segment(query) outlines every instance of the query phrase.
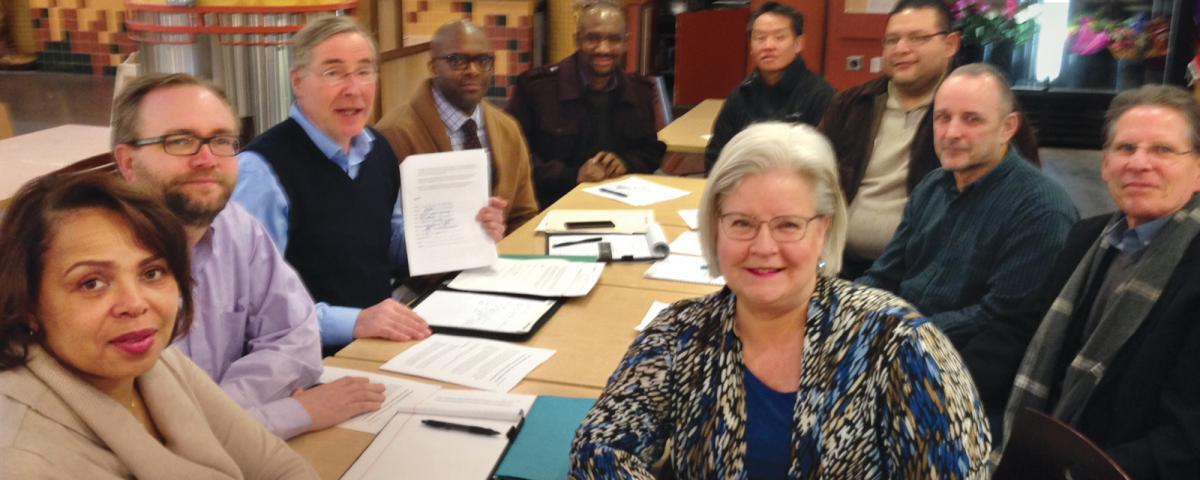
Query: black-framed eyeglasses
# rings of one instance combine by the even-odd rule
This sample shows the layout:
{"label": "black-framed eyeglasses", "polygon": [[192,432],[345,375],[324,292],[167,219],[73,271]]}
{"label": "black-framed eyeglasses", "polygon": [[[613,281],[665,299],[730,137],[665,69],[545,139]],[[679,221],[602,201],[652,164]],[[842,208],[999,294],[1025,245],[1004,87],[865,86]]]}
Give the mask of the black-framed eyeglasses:
{"label": "black-framed eyeglasses", "polygon": [[885,36],[882,43],[885,48],[893,48],[899,45],[902,40],[912,47],[919,47],[929,42],[934,37],[942,35],[948,35],[952,31],[940,31],[928,34],[917,34]]}
{"label": "black-framed eyeglasses", "polygon": [[222,134],[209,137],[200,137],[190,134],[170,134],[161,136],[140,139],[129,143],[134,146],[139,147],[157,144],[162,144],[165,152],[172,155],[181,156],[187,156],[197,154],[201,147],[207,144],[214,155],[227,157],[237,155],[240,145],[240,140],[236,135]]}
{"label": "black-framed eyeglasses", "polygon": [[470,55],[459,53],[454,53],[436,57],[435,60],[443,60],[452,68],[456,70],[464,70],[468,68],[469,64],[475,64],[483,71],[490,71],[493,67],[495,63],[495,55],[488,53]]}
{"label": "black-framed eyeglasses", "polygon": [[1181,155],[1192,154],[1196,150],[1180,150],[1170,145],[1164,144],[1150,144],[1143,146],[1130,142],[1116,142],[1105,147],[1109,154],[1118,157],[1132,157],[1140,150],[1144,151],[1146,155],[1153,159],[1160,160],[1172,158]]}
{"label": "black-framed eyeglasses", "polygon": [[730,213],[719,216],[719,224],[722,232],[729,238],[735,240],[751,240],[757,237],[763,223],[767,224],[772,238],[777,242],[783,243],[800,241],[804,238],[810,222],[816,219],[824,217],[824,215],[817,215],[812,217],[792,216],[778,216],[766,221],[759,220],[751,216],[737,213]]}
{"label": "black-framed eyeglasses", "polygon": [[590,33],[581,34],[579,38],[580,42],[583,46],[592,47],[596,46],[603,42],[606,42],[611,45],[619,45],[624,43],[627,39],[628,35],[624,33],[618,34],[604,34],[592,32]]}

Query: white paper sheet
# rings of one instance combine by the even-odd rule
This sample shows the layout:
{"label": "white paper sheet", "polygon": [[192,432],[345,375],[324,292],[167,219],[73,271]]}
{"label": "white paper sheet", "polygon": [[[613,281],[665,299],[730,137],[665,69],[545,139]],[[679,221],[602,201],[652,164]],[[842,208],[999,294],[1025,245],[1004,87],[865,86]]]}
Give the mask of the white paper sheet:
{"label": "white paper sheet", "polygon": [[670,304],[658,301],[654,301],[647,311],[640,323],[634,329],[639,332],[644,331],[661,312],[661,311],[670,306]]}
{"label": "white paper sheet", "polygon": [[[559,256],[595,256],[601,261],[617,260],[632,261],[665,258],[670,252],[665,233],[657,223],[651,223],[645,234],[623,235],[593,234],[555,234],[548,238],[547,254]],[[602,244],[607,244],[609,256],[602,255]]]}
{"label": "white paper sheet", "polygon": [[547,297],[568,297],[583,296],[590,292],[597,282],[603,270],[604,263],[577,262],[560,259],[512,259],[500,258],[494,265],[463,271],[447,285],[452,289],[482,292],[496,292],[531,295]]}
{"label": "white paper sheet", "polygon": [[697,232],[691,231],[685,231],[678,236],[669,246],[671,254],[678,254],[694,256],[703,256],[700,242],[700,238]]}
{"label": "white paper sheet", "polygon": [[541,317],[555,305],[555,300],[539,300],[494,294],[438,290],[433,292],[413,308],[414,312],[424,319],[431,327],[445,327],[505,333],[528,333]]}
{"label": "white paper sheet", "polygon": [[679,215],[691,230],[696,230],[698,227],[698,209],[687,209],[683,210],[679,210],[678,213]]}
{"label": "white paper sheet", "polygon": [[435,334],[393,358],[381,366],[382,370],[408,374],[491,391],[506,392],[510,390],[534,369],[555,354],[555,350],[520,346],[504,342],[439,334]]}
{"label": "white paper sheet", "polygon": [[[540,232],[551,233],[622,233],[627,234],[644,233],[655,220],[654,210],[565,210],[549,210],[535,229]],[[566,224],[570,222],[584,222],[587,221],[608,221],[613,223],[614,227],[600,228],[568,228]]]}
{"label": "white paper sheet", "polygon": [[357,370],[326,366],[320,378],[321,383],[330,383],[343,377],[365,377],[371,382],[384,385],[386,399],[380,410],[364,413],[340,423],[337,427],[375,434],[379,433],[393,416],[399,411],[409,411],[433,395],[442,387],[429,384],[401,379],[394,377]]}
{"label": "white paper sheet", "polygon": [[584,191],[598,196],[619,201],[634,206],[645,206],[685,196],[691,192],[663,185],[636,177],[630,177],[623,180],[607,183],[592,187],[584,188]]}
{"label": "white paper sheet", "polygon": [[[418,407],[425,412],[446,411],[449,415],[425,413],[400,413],[393,418],[343,476],[342,480],[389,480],[401,477],[426,479],[457,478],[486,478],[498,462],[510,440],[504,433],[520,422],[521,412],[528,412],[536,397],[529,395],[516,395],[487,392],[440,389],[435,397]],[[501,435],[488,436],[433,428],[421,423],[427,419],[431,419],[488,428],[501,432]],[[502,419],[489,419],[489,410],[519,412]]]}
{"label": "white paper sheet", "polygon": [[711,278],[706,264],[703,258],[685,255],[670,255],[666,259],[656,262],[646,271],[645,276],[647,278],[713,285],[724,285],[724,277]]}
{"label": "white paper sheet", "polygon": [[410,274],[414,276],[452,271],[491,265],[498,257],[495,243],[475,218],[481,208],[487,205],[489,175],[487,153],[481,149],[408,156],[401,164],[401,187],[405,237]]}

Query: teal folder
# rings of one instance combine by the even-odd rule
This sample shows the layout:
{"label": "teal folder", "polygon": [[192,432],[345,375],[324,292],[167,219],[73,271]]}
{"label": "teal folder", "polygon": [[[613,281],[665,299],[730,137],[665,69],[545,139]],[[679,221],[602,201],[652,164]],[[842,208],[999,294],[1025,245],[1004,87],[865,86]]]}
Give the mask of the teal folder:
{"label": "teal folder", "polygon": [[495,474],[495,478],[518,480],[560,480],[568,477],[570,447],[575,434],[585,415],[595,403],[595,399],[548,396],[539,396],[526,417],[520,431],[502,460]]}

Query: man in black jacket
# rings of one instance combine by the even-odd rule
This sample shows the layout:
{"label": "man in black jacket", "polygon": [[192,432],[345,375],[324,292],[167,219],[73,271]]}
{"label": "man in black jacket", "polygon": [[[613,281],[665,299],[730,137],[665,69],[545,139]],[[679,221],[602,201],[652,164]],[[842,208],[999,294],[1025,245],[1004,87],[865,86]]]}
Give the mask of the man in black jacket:
{"label": "man in black jacket", "polygon": [[750,55],[757,68],[730,93],[714,123],[712,135],[706,149],[706,168],[711,170],[725,144],[735,135],[752,123],[771,120],[818,125],[835,93],[834,88],[820,76],[808,70],[800,54],[804,47],[803,16],[793,8],[772,1],[764,4],[751,15],[749,22]]}
{"label": "man in black jacket", "polygon": [[624,73],[621,66],[627,48],[626,19],[619,8],[604,3],[585,8],[580,15],[576,37],[577,52],[559,63],[531,70],[518,77],[506,110],[517,119],[530,146],[535,191],[540,207],[544,209],[581,182],[594,182],[630,173],[650,173],[659,167],[666,146],[657,140],[654,107],[654,84],[640,75]]}

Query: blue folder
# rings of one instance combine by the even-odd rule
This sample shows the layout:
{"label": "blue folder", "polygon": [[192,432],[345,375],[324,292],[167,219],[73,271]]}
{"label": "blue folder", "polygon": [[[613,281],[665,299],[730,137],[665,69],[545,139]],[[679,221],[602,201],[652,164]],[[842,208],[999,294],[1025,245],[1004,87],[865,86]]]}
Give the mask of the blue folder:
{"label": "blue folder", "polygon": [[526,417],[520,431],[503,458],[495,474],[495,478],[518,480],[559,480],[567,478],[569,463],[570,446],[575,434],[585,415],[595,403],[595,399],[548,396],[539,396]]}

